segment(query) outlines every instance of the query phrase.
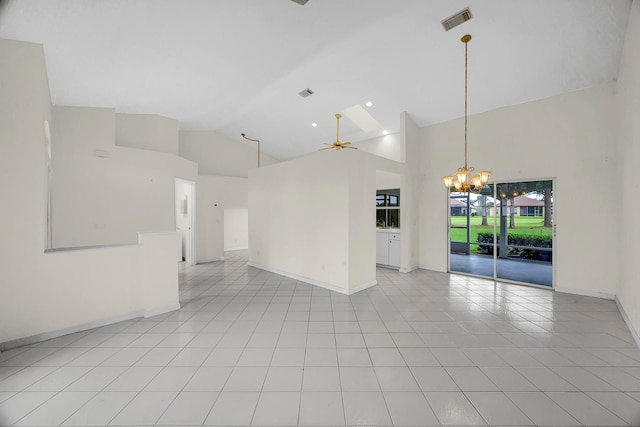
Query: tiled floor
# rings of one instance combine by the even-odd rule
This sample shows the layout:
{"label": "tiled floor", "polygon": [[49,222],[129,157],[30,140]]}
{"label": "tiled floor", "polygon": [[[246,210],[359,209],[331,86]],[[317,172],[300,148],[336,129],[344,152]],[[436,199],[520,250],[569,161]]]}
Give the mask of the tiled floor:
{"label": "tiled floor", "polygon": [[378,286],[349,297],[246,266],[246,252],[227,252],[227,261],[181,268],[181,310],[161,316],[132,320],[0,353],[0,425],[81,426],[298,425],[532,425],[593,426],[640,425],[640,353],[613,302],[423,270],[404,275],[389,269],[378,269]]}

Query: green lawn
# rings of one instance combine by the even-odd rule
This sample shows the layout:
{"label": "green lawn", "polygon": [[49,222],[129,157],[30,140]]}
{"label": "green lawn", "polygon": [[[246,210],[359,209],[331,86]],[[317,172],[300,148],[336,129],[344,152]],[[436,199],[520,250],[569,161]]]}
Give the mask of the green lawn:
{"label": "green lawn", "polygon": [[[551,227],[543,227],[544,217],[521,217],[515,216],[515,222],[516,228],[507,230],[510,235],[529,235],[551,237],[552,233]],[[482,220],[480,216],[470,217],[470,242],[476,242],[478,232],[484,232],[493,233],[494,217],[487,217],[488,226],[484,226],[480,225]],[[466,228],[452,228],[456,226],[466,226],[466,217],[462,216],[451,216],[451,241],[460,242],[466,242]],[[477,245],[471,245],[471,252],[477,252]],[[499,218],[496,225],[499,232]]]}

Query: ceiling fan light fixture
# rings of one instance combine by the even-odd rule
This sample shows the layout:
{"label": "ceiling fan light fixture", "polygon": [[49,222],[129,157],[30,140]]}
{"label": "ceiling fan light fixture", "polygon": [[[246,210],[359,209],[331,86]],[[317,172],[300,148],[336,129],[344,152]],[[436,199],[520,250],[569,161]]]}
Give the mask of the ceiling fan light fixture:
{"label": "ceiling fan light fixture", "polygon": [[335,114],[336,122],[336,141],[330,144],[328,143],[322,143],[328,147],[320,148],[319,151],[324,150],[330,149],[334,149],[339,150],[344,148],[357,149],[357,147],[350,147],[351,142],[341,142],[339,139],[339,122],[342,115],[338,113],[339,114]]}

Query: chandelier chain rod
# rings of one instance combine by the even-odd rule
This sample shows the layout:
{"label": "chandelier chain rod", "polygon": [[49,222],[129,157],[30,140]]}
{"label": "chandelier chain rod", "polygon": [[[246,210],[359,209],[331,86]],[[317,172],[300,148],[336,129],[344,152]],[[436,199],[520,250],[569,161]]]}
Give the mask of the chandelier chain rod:
{"label": "chandelier chain rod", "polygon": [[456,192],[480,194],[487,185],[491,171],[483,170],[479,171],[474,175],[475,167],[468,167],[468,72],[468,43],[472,38],[470,34],[466,34],[460,39],[465,45],[464,95],[464,166],[457,169],[454,175],[443,176],[443,181],[448,191],[456,190]]}
{"label": "chandelier chain rod", "polygon": [[468,107],[467,103],[468,97],[468,42],[465,42],[465,92],[464,97],[465,95],[464,112],[464,140],[465,152],[464,156],[465,162],[465,170],[467,167],[467,127]]}

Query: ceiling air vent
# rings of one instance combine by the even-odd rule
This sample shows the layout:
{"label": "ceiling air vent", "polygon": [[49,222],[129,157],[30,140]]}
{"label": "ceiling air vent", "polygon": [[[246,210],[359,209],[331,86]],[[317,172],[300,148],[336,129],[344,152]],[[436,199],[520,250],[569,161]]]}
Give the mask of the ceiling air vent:
{"label": "ceiling air vent", "polygon": [[314,93],[311,89],[307,88],[298,93],[301,97],[305,98],[313,94]]}
{"label": "ceiling air vent", "polygon": [[296,3],[301,5],[305,5],[308,1],[309,0],[290,0]]}
{"label": "ceiling air vent", "polygon": [[441,22],[445,30],[448,31],[457,26],[473,18],[469,8],[468,7],[457,13],[442,21]]}

